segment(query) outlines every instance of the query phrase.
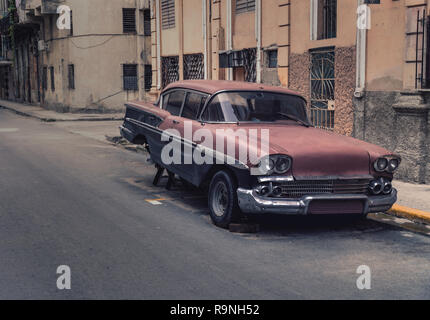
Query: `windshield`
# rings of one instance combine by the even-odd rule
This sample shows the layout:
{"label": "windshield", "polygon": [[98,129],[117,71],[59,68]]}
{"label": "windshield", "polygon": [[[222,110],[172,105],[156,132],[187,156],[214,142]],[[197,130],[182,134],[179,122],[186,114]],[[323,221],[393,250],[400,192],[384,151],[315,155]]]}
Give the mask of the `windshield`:
{"label": "windshield", "polygon": [[206,109],[202,116],[202,120],[206,121],[235,122],[272,122],[280,120],[299,120],[307,123],[306,108],[306,102],[300,97],[291,95],[265,92],[227,92],[221,93],[214,97]]}

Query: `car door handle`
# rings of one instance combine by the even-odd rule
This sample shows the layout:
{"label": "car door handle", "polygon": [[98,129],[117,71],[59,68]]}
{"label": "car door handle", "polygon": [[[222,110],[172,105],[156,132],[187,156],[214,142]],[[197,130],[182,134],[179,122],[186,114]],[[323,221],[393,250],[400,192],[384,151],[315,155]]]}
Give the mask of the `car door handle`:
{"label": "car door handle", "polygon": [[179,124],[180,122],[176,120],[171,121],[174,123],[172,124]]}
{"label": "car door handle", "polygon": [[167,136],[164,140],[162,137],[162,142],[166,144],[172,142],[174,138],[172,137],[174,136],[168,135]]}

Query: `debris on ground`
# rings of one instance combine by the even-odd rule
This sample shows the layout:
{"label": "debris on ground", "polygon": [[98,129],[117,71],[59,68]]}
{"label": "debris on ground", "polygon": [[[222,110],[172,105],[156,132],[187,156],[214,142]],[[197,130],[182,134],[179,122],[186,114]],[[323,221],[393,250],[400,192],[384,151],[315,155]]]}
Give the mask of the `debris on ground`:
{"label": "debris on ground", "polygon": [[110,136],[106,135],[106,140],[116,145],[117,145],[121,146],[127,150],[139,153],[148,153],[145,147],[146,146],[133,144],[129,142],[124,138],[120,136]]}

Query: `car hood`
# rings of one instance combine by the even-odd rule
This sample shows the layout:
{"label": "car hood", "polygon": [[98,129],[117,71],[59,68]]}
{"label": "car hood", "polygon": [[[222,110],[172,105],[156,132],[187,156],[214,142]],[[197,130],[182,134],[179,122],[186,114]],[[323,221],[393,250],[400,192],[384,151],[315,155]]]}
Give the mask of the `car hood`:
{"label": "car hood", "polygon": [[[262,127],[260,124],[259,129],[269,129],[269,154],[285,154],[291,156],[293,160],[292,169],[293,174],[297,179],[318,176],[360,176],[372,174],[371,164],[376,158],[385,155],[391,155],[392,153],[384,148],[349,137],[333,133],[329,131],[315,128],[292,124],[282,125],[269,125]],[[252,125],[248,125],[247,129],[256,128]],[[260,139],[260,145],[256,148],[261,149],[262,139]]]}

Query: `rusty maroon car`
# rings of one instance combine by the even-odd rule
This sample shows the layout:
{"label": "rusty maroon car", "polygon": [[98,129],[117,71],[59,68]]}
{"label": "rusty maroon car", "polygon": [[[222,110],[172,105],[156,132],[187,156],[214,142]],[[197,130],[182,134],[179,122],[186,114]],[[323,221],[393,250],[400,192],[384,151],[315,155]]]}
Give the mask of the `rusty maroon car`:
{"label": "rusty maroon car", "polygon": [[387,211],[397,201],[397,192],[392,186],[393,174],[400,164],[400,157],[381,147],[311,126],[307,115],[306,100],[298,94],[284,88],[240,82],[195,80],[175,82],[164,89],[156,103],[133,102],[127,104],[124,124],[120,128],[122,136],[133,143],[146,145],[152,160],[159,169],[166,169],[171,175],[178,176],[185,182],[198,187],[207,186],[210,217],[217,226],[226,227],[244,214],[262,214],[271,213],[293,215],[320,215],[339,214],[365,217],[369,212]]}

